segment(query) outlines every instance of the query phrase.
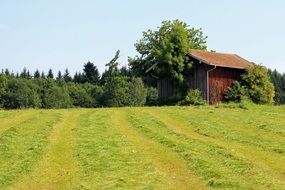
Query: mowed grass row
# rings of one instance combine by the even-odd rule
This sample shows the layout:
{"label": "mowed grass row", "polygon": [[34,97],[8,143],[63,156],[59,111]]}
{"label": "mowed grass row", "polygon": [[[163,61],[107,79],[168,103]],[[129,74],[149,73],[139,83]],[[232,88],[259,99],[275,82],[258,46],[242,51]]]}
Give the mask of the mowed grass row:
{"label": "mowed grass row", "polygon": [[176,107],[142,108],[92,109],[44,110],[0,111],[0,189],[163,189],[285,189],[285,119],[283,115],[285,107],[277,107],[263,106],[253,107],[248,110],[240,109],[210,107]]}

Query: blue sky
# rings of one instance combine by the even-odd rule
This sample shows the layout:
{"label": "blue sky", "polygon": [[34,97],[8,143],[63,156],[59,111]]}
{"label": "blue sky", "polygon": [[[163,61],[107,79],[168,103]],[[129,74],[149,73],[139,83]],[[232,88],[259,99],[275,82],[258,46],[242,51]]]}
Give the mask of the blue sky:
{"label": "blue sky", "polygon": [[121,49],[121,65],[127,65],[127,57],[137,55],[133,44],[142,37],[142,32],[148,29],[155,29],[164,20],[179,19],[194,27],[201,28],[208,37],[207,43],[209,50],[215,50],[219,52],[235,53],[251,61],[262,64],[271,68],[277,68],[280,72],[285,72],[285,26],[284,22],[285,16],[285,1],[281,0],[215,0],[201,0],[197,1],[187,0],[145,0],[141,1],[129,0],[120,1],[116,0],[31,0],[0,0],[0,68],[8,68],[14,71],[21,71],[24,66],[33,71],[37,68],[47,71],[51,67],[55,72],[69,68],[72,73],[82,70],[83,64],[88,61],[94,62],[102,73],[105,64],[114,56],[116,50]]}

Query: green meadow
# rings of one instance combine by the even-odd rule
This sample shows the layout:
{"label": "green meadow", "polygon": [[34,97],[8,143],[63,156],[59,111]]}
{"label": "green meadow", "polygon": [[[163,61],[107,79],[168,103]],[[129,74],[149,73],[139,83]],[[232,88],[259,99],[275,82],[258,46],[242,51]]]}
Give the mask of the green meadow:
{"label": "green meadow", "polygon": [[27,189],[32,190],[49,189],[53,190],[62,189],[80,190],[107,189],[182,189],[243,189],[267,189],[285,190],[285,106],[254,106],[247,109],[203,106],[201,107],[173,107],[90,109],[42,110],[26,110],[0,111],[0,189]]}

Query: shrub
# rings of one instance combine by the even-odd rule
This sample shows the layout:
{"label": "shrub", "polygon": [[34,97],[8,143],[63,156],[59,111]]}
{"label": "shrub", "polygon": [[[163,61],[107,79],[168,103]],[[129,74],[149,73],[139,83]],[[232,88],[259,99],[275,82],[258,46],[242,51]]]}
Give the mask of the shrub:
{"label": "shrub", "polygon": [[199,89],[195,89],[195,90],[192,89],[188,91],[186,96],[185,96],[184,100],[181,101],[177,104],[182,105],[204,105],[205,103],[205,102],[202,97],[201,91]]}
{"label": "shrub", "polygon": [[264,66],[260,65],[254,65],[254,66],[247,69],[245,74],[243,75],[242,76],[242,85],[244,86],[245,90],[246,93],[250,100],[251,100],[255,103],[260,104],[270,104],[274,102],[274,98],[275,94],[274,87],[270,80],[270,78],[268,74],[268,71]]}
{"label": "shrub", "polygon": [[129,95],[130,93],[129,100],[130,101],[129,104],[131,106],[143,106],[145,104],[146,100],[147,91],[141,78],[133,78],[130,80],[129,87]]}
{"label": "shrub", "polygon": [[147,89],[146,104],[148,106],[154,106],[158,105],[158,92],[156,88],[150,87],[148,88]]}
{"label": "shrub", "polygon": [[229,88],[225,94],[225,99],[230,102],[241,102],[242,99],[245,95],[245,88],[239,83],[241,82],[235,81],[231,87],[229,87]]}

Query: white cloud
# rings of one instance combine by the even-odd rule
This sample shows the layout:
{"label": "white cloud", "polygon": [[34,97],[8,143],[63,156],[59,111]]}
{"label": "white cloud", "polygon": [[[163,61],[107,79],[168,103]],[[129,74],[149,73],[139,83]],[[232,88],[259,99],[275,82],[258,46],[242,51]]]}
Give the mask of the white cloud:
{"label": "white cloud", "polygon": [[10,27],[7,25],[0,24],[0,30],[8,30]]}

